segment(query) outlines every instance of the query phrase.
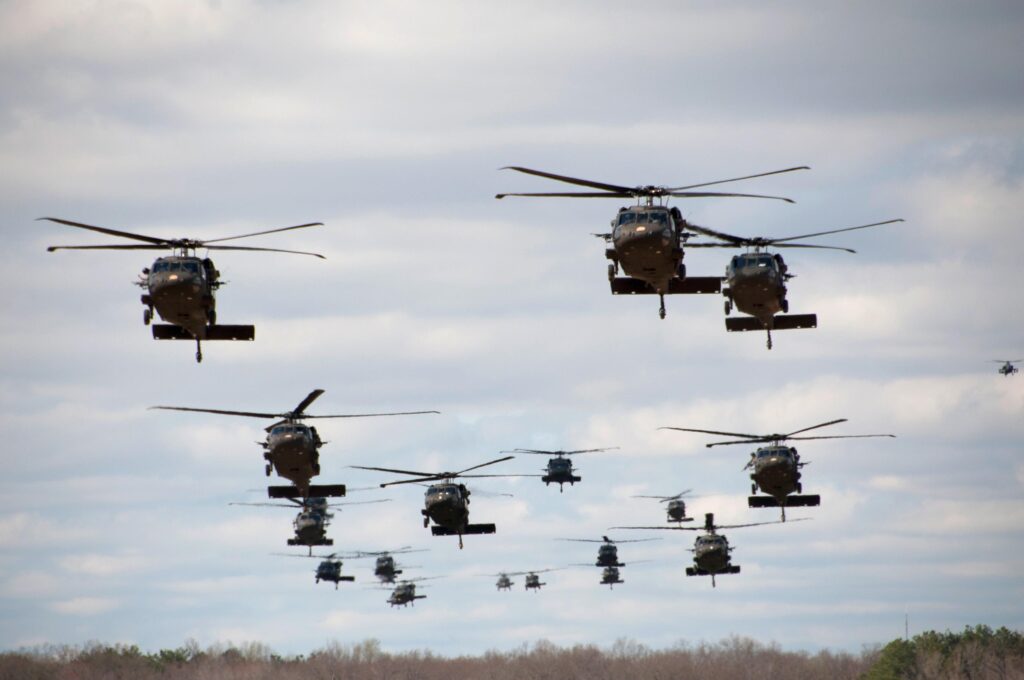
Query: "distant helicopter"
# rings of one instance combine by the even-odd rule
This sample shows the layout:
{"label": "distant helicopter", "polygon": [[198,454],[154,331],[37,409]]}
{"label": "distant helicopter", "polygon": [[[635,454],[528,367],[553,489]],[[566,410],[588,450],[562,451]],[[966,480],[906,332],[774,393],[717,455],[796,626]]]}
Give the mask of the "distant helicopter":
{"label": "distant helicopter", "polygon": [[167,325],[154,325],[152,330],[155,340],[196,340],[196,362],[202,361],[201,340],[254,340],[254,325],[220,325],[216,324],[215,293],[224,283],[211,258],[201,259],[194,254],[197,249],[274,252],[307,255],[324,259],[323,255],[310,252],[241,246],[209,245],[250,237],[323,225],[317,222],[215,239],[202,240],[185,238],[171,239],[141,235],[52,217],[44,217],[39,219],[142,242],[142,244],[124,245],[50,246],[48,252],[65,249],[80,250],[172,250],[174,255],[158,258],[150,268],[143,269],[138,285],[148,291],[141,297],[145,308],[142,321],[147,325],[151,323],[154,308]]}
{"label": "distant helicopter", "polygon": [[602,452],[617,449],[619,447],[609,447],[596,449],[565,451],[555,451],[524,449],[517,449],[510,451],[503,451],[503,453],[515,453],[556,456],[548,460],[545,470],[546,474],[540,478],[546,485],[557,482],[561,494],[565,483],[572,485],[581,481],[581,477],[575,475],[572,462],[568,456],[585,453]]}
{"label": "distant helicopter", "polygon": [[688,517],[686,513],[686,502],[682,499],[692,491],[689,489],[672,496],[638,495],[631,496],[635,498],[656,499],[663,503],[667,503],[666,509],[668,522],[684,522],[693,521],[693,517]]}
{"label": "distant helicopter", "polygon": [[786,520],[785,507],[820,506],[820,495],[793,495],[802,493],[801,473],[800,469],[809,463],[802,462],[796,448],[782,445],[784,441],[855,438],[887,437],[896,438],[891,434],[798,437],[794,435],[843,422],[848,419],[838,419],[784,434],[757,435],[674,427],[663,427],[662,429],[737,437],[743,437],[739,440],[709,443],[707,447],[726,445],[755,443],[768,445],[757,448],[743,469],[751,469],[751,493],[757,493],[759,489],[770,496],[748,496],[748,505],[753,508],[780,507],[782,521]]}
{"label": "distant helicopter", "polygon": [[608,585],[612,590],[615,584],[622,584],[626,582],[621,579],[618,567],[612,566],[608,566],[603,569],[600,583],[603,585]]}
{"label": "distant helicopter", "polygon": [[[733,549],[725,536],[716,532],[721,529],[731,529],[781,523],[781,521],[730,525],[715,525],[713,513],[706,513],[704,527],[666,527],[662,526],[652,527],[612,527],[616,529],[666,530],[706,531],[705,535],[697,536],[693,550],[694,554],[694,566],[686,568],[686,576],[708,575],[712,576],[712,586],[716,586],[715,575],[740,573],[740,566],[731,564],[731,553]],[[803,518],[790,521],[804,521]]]}
{"label": "distant helicopter", "polygon": [[[690,227],[677,208],[670,209],[662,203],[671,197],[685,198],[708,197],[745,197],[793,201],[782,197],[747,194],[688,191],[696,188],[795,171],[809,168],[802,166],[730,179],[678,187],[646,186],[627,187],[554,174],[522,167],[510,166],[505,169],[599,190],[595,192],[512,193],[496,194],[497,200],[509,196],[536,197],[567,197],[636,199],[637,205],[620,208],[617,218],[611,222],[612,232],[597,235],[610,245],[605,254],[609,261],[608,273],[612,294],[658,294],[660,302],[659,316],[664,319],[666,315],[664,294],[712,294],[721,291],[720,277],[688,277],[683,263],[685,243],[693,234],[686,231]],[[627,277],[616,277],[621,266]]]}
{"label": "distant helicopter", "polygon": [[539,591],[543,586],[547,584],[540,581],[540,574],[561,570],[561,568],[550,568],[546,569],[514,572],[503,572],[489,575],[497,578],[496,585],[497,591],[510,590],[514,583],[511,577],[520,576],[525,576],[525,590],[530,591],[530,590]]}
{"label": "distant helicopter", "polygon": [[255,503],[239,502],[229,503],[229,505],[264,507],[298,507],[300,510],[293,521],[295,535],[286,542],[291,546],[308,546],[310,557],[312,554],[312,546],[332,546],[334,540],[326,537],[326,528],[334,515],[327,510],[335,507],[386,502],[391,499],[334,503],[329,503],[326,497],[309,497],[300,501],[291,498],[287,499],[292,505],[280,503]]}
{"label": "distant helicopter", "polygon": [[403,480],[379,484],[383,488],[394,485],[436,481],[442,483],[429,485],[425,494],[425,507],[422,511],[424,528],[428,527],[431,520],[436,523],[431,529],[433,536],[444,536],[457,535],[459,540],[459,549],[463,548],[463,535],[478,534],[492,534],[496,532],[494,523],[482,524],[469,524],[469,502],[470,490],[463,484],[453,482],[458,478],[510,477],[519,475],[468,475],[464,473],[487,466],[513,459],[515,456],[507,456],[455,472],[449,471],[436,473],[367,466],[348,466],[352,468],[417,476],[413,479]]}
{"label": "distant helicopter", "polygon": [[281,420],[264,429],[268,434],[265,442],[261,442],[266,462],[265,472],[268,477],[275,468],[278,475],[292,482],[295,486],[272,486],[267,488],[271,498],[307,497],[311,495],[326,496],[345,496],[345,485],[310,485],[310,479],[320,474],[319,449],[324,443],[314,427],[305,425],[302,421],[306,419],[322,418],[350,418],[426,414],[437,414],[439,411],[429,411],[332,415],[308,415],[304,410],[325,392],[321,389],[315,389],[291,411],[280,413],[268,413],[169,406],[155,406],[150,409],[208,413],[224,415]]}
{"label": "distant helicopter", "polygon": [[1004,363],[998,370],[998,373],[1004,376],[1009,377],[1019,372],[1019,369],[1012,364],[1024,361],[1024,359],[1006,360],[1001,359],[997,360],[991,360],[996,363]]}
{"label": "distant helicopter", "polygon": [[606,536],[602,536],[602,540],[590,539],[557,539],[564,541],[596,543],[601,543],[598,550],[597,560],[593,566],[604,567],[623,567],[627,565],[618,561],[617,545],[625,543],[644,542],[660,540],[661,539],[637,539],[614,541]]}
{"label": "distant helicopter", "polygon": [[[400,581],[392,592],[387,602],[391,607],[402,606],[404,607],[410,604],[414,605],[416,599],[425,599],[426,595],[416,595],[417,582],[432,580],[429,578],[418,578]],[[440,577],[431,577],[435,579]]]}
{"label": "distant helicopter", "polygon": [[339,553],[334,553],[327,555],[296,555],[276,553],[279,555],[294,557],[312,557],[322,560],[315,571],[315,581],[317,584],[321,581],[334,582],[336,591],[340,582],[354,582],[355,576],[341,574],[342,564],[342,559],[336,559]]}
{"label": "distant helicopter", "polygon": [[393,556],[397,554],[404,554],[428,551],[425,549],[413,549],[409,546],[404,546],[398,549],[386,551],[354,551],[346,556],[350,559],[357,559],[375,557],[374,574],[382,583],[391,584],[395,583],[397,575],[404,573],[398,566]]}
{"label": "distant helicopter", "polygon": [[721,290],[726,299],[724,309],[727,316],[731,313],[734,304],[739,311],[754,318],[726,318],[727,331],[767,331],[767,348],[772,349],[771,330],[813,328],[817,326],[816,314],[787,315],[789,309],[786,282],[793,277],[780,254],[761,251],[767,248],[807,248],[841,250],[851,253],[857,252],[849,248],[796,243],[790,241],[902,222],[900,218],[876,223],[782,238],[762,237],[741,237],[691,224],[686,225],[692,231],[722,240],[725,243],[688,243],[686,247],[699,248],[721,247],[728,248],[753,248],[754,251],[732,257],[726,269],[727,288]]}

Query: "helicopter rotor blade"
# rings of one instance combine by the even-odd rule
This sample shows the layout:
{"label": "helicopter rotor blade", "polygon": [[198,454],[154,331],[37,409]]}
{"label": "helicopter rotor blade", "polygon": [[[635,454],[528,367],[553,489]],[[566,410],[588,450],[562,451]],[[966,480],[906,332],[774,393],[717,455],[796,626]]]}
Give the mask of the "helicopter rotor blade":
{"label": "helicopter rotor blade", "polygon": [[310,223],[261,231],[247,234],[233,236],[214,239],[203,241],[203,245],[207,244],[252,237],[262,235],[292,230],[318,226],[324,226],[323,223],[318,222],[316,223]]}
{"label": "helicopter rotor blade", "polygon": [[629,199],[634,197],[634,193],[610,192],[544,192],[540,193],[506,193],[496,194],[494,198],[501,199],[509,196],[516,197],[564,197],[587,198],[614,198]]}
{"label": "helicopter rotor blade", "polygon": [[671,430],[700,433],[719,435],[724,436],[743,437],[749,439],[761,439],[762,437],[758,435],[741,433],[717,431],[690,428],[670,427],[660,427],[657,429]]}
{"label": "helicopter rotor blade", "polygon": [[809,521],[814,518],[797,518],[795,519],[791,519],[784,521],[778,520],[774,521],[729,525],[712,525],[715,530],[724,529],[731,529],[773,524],[787,524],[800,521]]}
{"label": "helicopter rotor blade", "polygon": [[896,438],[896,435],[890,434],[867,434],[865,435],[826,436],[802,437],[787,437],[787,439],[792,440],[805,441],[809,440],[826,439],[862,438],[887,437],[892,438]]}
{"label": "helicopter rotor blade", "polygon": [[607,192],[626,194],[631,198],[633,189],[629,187],[599,182],[551,173],[518,166],[507,166],[500,169],[508,169],[527,174],[546,178],[566,183],[598,189]]}
{"label": "helicopter rotor blade", "polygon": [[857,251],[853,249],[845,247],[828,246],[813,244],[797,244],[795,243],[777,244],[773,241],[769,241],[766,245],[776,248],[794,248],[817,249],[827,249],[843,251],[853,254],[857,254]]}
{"label": "helicopter rotor blade", "polygon": [[327,259],[323,254],[304,251],[299,251],[283,249],[255,247],[241,246],[230,246],[212,245],[208,246],[202,245],[196,247],[204,248],[211,250],[252,251],[261,252],[273,252],[306,255],[313,256],[322,259]]}
{"label": "helicopter rotor blade", "polygon": [[496,459],[480,464],[467,468],[451,476],[463,476],[464,473],[477,469],[495,464],[501,462],[509,460],[514,459],[514,456],[507,456],[500,458]]}
{"label": "helicopter rotor blade", "polygon": [[[847,422],[848,419],[844,418],[826,422],[792,432],[778,438],[788,438],[794,435],[803,433],[805,432],[823,427],[829,426],[843,422]],[[771,436],[770,434],[765,437]]]}
{"label": "helicopter rotor blade", "polygon": [[406,412],[376,413],[352,414],[320,415],[303,415],[302,418],[317,418],[321,419],[328,418],[351,418],[368,417],[391,416],[430,414],[440,414],[440,411],[431,410],[426,411]]}
{"label": "helicopter rotor blade", "polygon": [[433,478],[438,476],[437,474],[418,471],[413,471],[398,469],[368,466],[362,466],[350,465],[349,468],[362,469],[366,470],[388,472],[398,474],[402,474]]}
{"label": "helicopter rotor blade", "polygon": [[740,193],[701,192],[682,192],[672,191],[664,195],[682,198],[728,197],[740,197],[779,200],[789,203],[795,203],[794,200],[786,197]]}
{"label": "helicopter rotor blade", "polygon": [[228,505],[235,506],[269,507],[281,507],[289,509],[299,508],[304,507],[302,503],[295,500],[289,499],[294,505],[290,505],[282,503],[267,503],[245,502],[229,502]]}
{"label": "helicopter rotor blade", "polygon": [[151,406],[148,410],[167,410],[191,412],[211,413],[215,414],[259,418],[270,419],[284,417],[280,414],[262,413],[215,409],[209,409],[185,407],[167,406]]}
{"label": "helicopter rotor blade", "polygon": [[84,229],[115,236],[141,241],[155,245],[167,247],[172,247],[172,240],[138,234],[101,227],[52,217],[40,217],[37,221],[44,220]]}
{"label": "helicopter rotor blade", "polygon": [[773,244],[777,244],[800,239],[850,231],[857,230],[879,226],[901,222],[905,221],[900,218],[890,220],[868,224],[845,228],[824,231],[787,237],[770,239]]}
{"label": "helicopter rotor blade", "polygon": [[53,252],[59,250],[166,250],[168,246],[144,245],[85,245],[81,246],[47,246],[47,252]]}
{"label": "helicopter rotor blade", "polygon": [[785,173],[801,170],[809,170],[810,166],[798,166],[784,169],[761,173],[747,176],[709,182],[685,186],[671,188],[667,190],[674,192],[681,191],[732,182]]}
{"label": "helicopter rotor blade", "polygon": [[378,500],[355,501],[346,501],[335,503],[331,503],[326,506],[330,508],[354,505],[373,504],[387,502],[391,502],[393,499],[376,499]]}
{"label": "helicopter rotor blade", "polygon": [[324,389],[314,389],[300,402],[292,412],[293,416],[301,416],[307,407],[311,404],[324,393]]}
{"label": "helicopter rotor blade", "polygon": [[[618,526],[610,528],[617,530],[674,530],[697,531],[703,530],[704,526],[698,527],[666,526]],[[658,539],[641,539],[644,540],[660,540]]]}
{"label": "helicopter rotor blade", "polygon": [[[748,239],[697,225],[687,223],[686,228],[705,235],[721,239],[737,245],[741,245]],[[720,247],[722,244],[708,244],[704,247]],[[687,244],[688,247],[692,245],[699,245],[697,244]],[[703,246],[705,244],[698,244]]]}
{"label": "helicopter rotor blade", "polygon": [[398,485],[407,484],[414,484],[424,482],[441,481],[449,477],[433,475],[432,476],[417,478],[406,480],[399,480],[390,482],[382,483],[378,486],[382,488]]}

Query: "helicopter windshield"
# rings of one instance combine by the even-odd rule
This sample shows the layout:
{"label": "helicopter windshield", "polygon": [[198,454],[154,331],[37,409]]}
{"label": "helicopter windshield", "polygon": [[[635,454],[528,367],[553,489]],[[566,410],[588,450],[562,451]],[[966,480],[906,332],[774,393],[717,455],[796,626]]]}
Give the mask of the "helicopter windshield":
{"label": "helicopter windshield", "polygon": [[152,272],[159,272],[168,271],[169,267],[169,263],[165,261],[158,261],[154,263],[152,268]]}
{"label": "helicopter windshield", "polygon": [[631,224],[637,221],[637,214],[632,212],[624,212],[619,215],[618,223],[621,227],[621,225]]}

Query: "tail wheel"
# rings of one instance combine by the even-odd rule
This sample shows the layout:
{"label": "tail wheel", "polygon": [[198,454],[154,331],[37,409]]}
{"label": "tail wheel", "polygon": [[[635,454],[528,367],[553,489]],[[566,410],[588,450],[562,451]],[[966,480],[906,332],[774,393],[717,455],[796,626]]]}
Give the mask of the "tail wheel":
{"label": "tail wheel", "polygon": [[150,325],[152,318],[152,310],[149,308],[144,309],[143,317],[144,325]]}

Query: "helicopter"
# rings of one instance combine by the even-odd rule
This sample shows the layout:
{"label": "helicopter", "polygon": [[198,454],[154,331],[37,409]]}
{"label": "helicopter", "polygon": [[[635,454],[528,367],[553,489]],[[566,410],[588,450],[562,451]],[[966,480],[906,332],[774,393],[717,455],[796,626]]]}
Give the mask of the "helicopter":
{"label": "helicopter", "polygon": [[901,218],[886,221],[783,238],[763,237],[740,237],[692,224],[687,225],[692,231],[721,240],[723,243],[689,243],[687,247],[704,248],[716,247],[731,248],[753,248],[752,252],[732,257],[726,269],[727,287],[721,290],[725,297],[724,310],[728,317],[734,306],[749,318],[725,318],[727,332],[766,330],[768,350],[772,348],[771,330],[814,328],[818,325],[816,314],[802,314],[788,315],[789,307],[786,284],[792,277],[780,253],[761,252],[773,246],[779,248],[807,248],[840,250],[851,253],[857,252],[845,247],[826,246],[791,242],[796,240],[902,222]]}
{"label": "helicopter", "polygon": [[1004,376],[1009,377],[1019,372],[1019,369],[1012,364],[1024,361],[1024,359],[1006,360],[999,359],[992,362],[1004,364],[998,369],[998,373]]}
{"label": "helicopter", "polygon": [[483,524],[469,524],[469,502],[470,490],[463,484],[453,482],[458,478],[509,477],[519,475],[468,475],[464,473],[487,466],[513,459],[515,456],[506,456],[456,472],[449,471],[434,473],[377,467],[359,466],[348,466],[352,468],[417,476],[412,479],[381,483],[380,488],[396,485],[425,482],[441,482],[429,485],[425,494],[425,507],[422,511],[424,528],[428,527],[431,520],[436,523],[431,529],[433,536],[443,536],[458,535],[459,549],[463,548],[463,535],[476,534],[492,534],[496,532],[496,527],[493,523]]}
{"label": "helicopter", "polygon": [[578,542],[601,543],[598,550],[597,560],[594,565],[600,567],[623,567],[627,565],[618,561],[618,557],[617,548],[618,544],[626,543],[656,541],[661,539],[638,539],[614,541],[606,536],[602,536],[602,540],[590,539],[558,539],[558,540]]}
{"label": "helicopter", "polygon": [[300,545],[309,547],[309,556],[312,556],[312,547],[322,545],[328,546],[333,545],[333,539],[326,538],[326,528],[333,516],[328,509],[341,506],[390,502],[390,499],[334,503],[329,503],[326,497],[308,497],[300,501],[293,498],[288,498],[291,504],[233,502],[228,505],[263,507],[296,507],[300,510],[293,522],[295,536],[287,541],[287,545],[294,546]]}
{"label": "helicopter", "polygon": [[[604,256],[609,260],[608,275],[612,294],[658,294],[660,302],[659,316],[664,319],[666,315],[664,296],[668,294],[713,294],[721,291],[720,277],[688,277],[683,262],[685,241],[696,234],[688,232],[689,225],[676,207],[669,209],[664,203],[671,197],[686,198],[709,197],[741,197],[771,199],[794,202],[789,198],[763,195],[688,191],[696,188],[807,169],[803,166],[729,179],[678,187],[648,186],[627,187],[571,177],[515,166],[501,168],[599,190],[594,192],[523,193],[504,193],[495,195],[498,200],[508,196],[534,197],[613,198],[636,199],[637,205],[621,208],[612,223],[611,233],[593,234],[608,243]],[[627,276],[618,278],[620,268]]]}
{"label": "helicopter", "polygon": [[354,582],[355,577],[350,575],[341,575],[341,569],[343,564],[341,559],[336,559],[339,553],[332,553],[328,555],[298,555],[275,553],[278,555],[293,557],[312,557],[322,560],[315,571],[315,581],[318,585],[321,580],[334,583],[336,591],[340,582]]}
{"label": "helicopter", "polygon": [[544,455],[557,456],[548,460],[545,470],[546,474],[541,477],[546,486],[552,483],[557,483],[561,494],[565,483],[572,485],[581,481],[581,477],[574,475],[574,469],[572,463],[568,456],[585,453],[609,451],[619,447],[610,447],[585,450],[563,451],[554,451],[523,449],[517,449],[510,451],[503,451],[503,453],[518,453],[536,455]]}
{"label": "helicopter", "polygon": [[309,415],[304,412],[325,390],[317,389],[309,393],[292,411],[281,413],[267,413],[171,406],[155,406],[150,409],[196,412],[280,420],[264,429],[268,434],[265,442],[261,443],[266,461],[265,472],[268,477],[276,469],[278,475],[292,482],[293,486],[269,486],[268,491],[271,498],[287,498],[317,496],[345,496],[345,485],[310,485],[310,479],[320,474],[319,450],[323,443],[315,427],[305,425],[302,420],[317,418],[350,418],[426,414],[437,414],[439,411],[429,411],[332,415]]}
{"label": "helicopter", "polygon": [[678,431],[703,433],[742,438],[734,441],[715,442],[705,445],[709,448],[714,446],[752,443],[765,444],[752,453],[743,470],[751,469],[751,493],[756,494],[760,489],[769,496],[748,496],[748,505],[752,508],[780,507],[782,521],[786,520],[786,507],[820,506],[820,495],[802,495],[801,468],[809,463],[801,462],[797,449],[781,444],[786,441],[803,440],[881,437],[896,438],[891,434],[798,437],[794,435],[847,421],[847,419],[837,419],[785,434],[756,435],[674,427],[658,428]]}
{"label": "helicopter", "polygon": [[[731,563],[731,553],[733,548],[729,546],[727,538],[716,532],[721,529],[731,529],[781,523],[780,521],[730,525],[715,525],[713,513],[706,513],[704,527],[666,527],[662,526],[652,527],[612,527],[617,529],[678,530],[698,531],[703,530],[705,534],[697,537],[692,552],[694,552],[694,566],[686,568],[686,576],[711,575],[712,585],[716,587],[715,575],[740,573],[740,566]],[[792,520],[793,521],[803,521],[808,518]]]}
{"label": "helicopter", "polygon": [[204,240],[184,238],[170,239],[143,235],[51,217],[43,217],[39,219],[141,242],[136,244],[69,246],[49,246],[46,251],[68,250],[171,250],[173,255],[157,258],[150,268],[144,268],[136,284],[145,290],[141,300],[144,306],[143,323],[150,326],[154,309],[166,324],[152,325],[153,338],[160,340],[196,340],[196,362],[202,362],[201,341],[206,340],[254,340],[255,332],[254,325],[221,325],[216,323],[215,293],[225,283],[210,257],[201,259],[195,254],[197,249],[272,252],[307,255],[325,259],[321,254],[301,251],[229,245],[211,245],[233,240],[323,225],[319,223],[310,223],[221,238]]}
{"label": "helicopter", "polygon": [[509,591],[514,584],[511,577],[520,576],[525,576],[525,590],[530,591],[530,590],[539,591],[543,586],[547,584],[540,581],[540,574],[555,571],[562,570],[559,568],[548,568],[548,569],[513,572],[503,572],[489,575],[498,579],[496,583],[496,588],[500,591],[504,590]]}
{"label": "helicopter", "polygon": [[427,549],[413,549],[409,546],[404,546],[398,549],[386,551],[355,551],[344,556],[350,559],[359,559],[375,557],[374,574],[382,583],[389,584],[395,583],[397,575],[403,574],[403,570],[397,568],[397,564],[393,556],[397,554],[404,554],[427,551]]}
{"label": "helicopter", "polygon": [[686,505],[683,497],[689,494],[692,490],[688,489],[684,491],[672,496],[640,495],[631,496],[634,498],[639,498],[656,499],[663,503],[667,503],[666,509],[668,522],[684,522],[693,521],[693,518],[686,515]]}
{"label": "helicopter", "polygon": [[612,566],[607,566],[602,570],[601,585],[608,585],[612,590],[615,584],[622,584],[626,582],[621,579],[618,567]]}
{"label": "helicopter", "polygon": [[416,599],[425,599],[426,595],[417,595],[416,590],[417,586],[416,583],[438,577],[421,578],[402,580],[393,590],[387,601],[391,607],[400,606],[404,607],[410,604],[414,605]]}

